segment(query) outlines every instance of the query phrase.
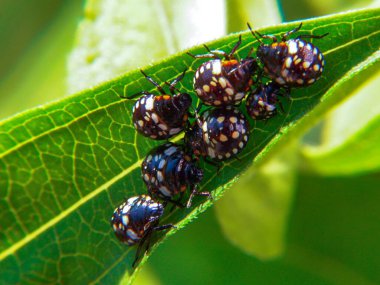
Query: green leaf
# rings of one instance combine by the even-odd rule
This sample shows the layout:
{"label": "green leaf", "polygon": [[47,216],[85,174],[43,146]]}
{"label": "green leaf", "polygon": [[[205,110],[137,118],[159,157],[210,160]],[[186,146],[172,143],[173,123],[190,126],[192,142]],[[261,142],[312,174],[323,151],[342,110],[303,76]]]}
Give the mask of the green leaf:
{"label": "green leaf", "polygon": [[231,188],[217,204],[215,208],[218,220],[226,237],[236,246],[245,252],[263,260],[272,259],[282,255],[285,249],[285,235],[287,228],[289,213],[294,195],[295,181],[298,152],[298,144],[294,143],[284,148],[281,152],[259,167],[252,165]]}
{"label": "green leaf", "polygon": [[14,1],[7,0],[0,3],[0,9],[5,17],[0,18],[0,37],[3,43],[0,48],[1,59],[0,64],[0,118],[2,119],[24,110],[66,95],[65,79],[66,75],[66,57],[73,44],[73,34],[76,28],[77,21],[82,13],[82,1],[70,0],[63,5],[62,1],[50,1],[43,5],[37,5],[28,0]]}
{"label": "green leaf", "polygon": [[[209,3],[202,0],[188,0],[174,1],[170,0],[156,1],[146,1],[124,0],[120,1],[98,0],[87,1],[85,17],[81,22],[78,31],[76,45],[70,56],[68,65],[69,71],[68,81],[70,92],[76,92],[112,78],[125,72],[147,64],[194,45],[226,34],[225,22],[224,5],[222,1]],[[127,17],[132,11],[139,11],[137,16]],[[209,13],[209,9],[213,9],[213,13]]]}
{"label": "green leaf", "polygon": [[380,167],[379,161],[380,153],[378,146],[380,142],[380,116],[378,116],[370,121],[366,127],[353,135],[343,144],[335,148],[327,150],[310,148],[305,148],[303,153],[305,156],[305,165],[309,168],[306,170],[330,176],[339,175],[345,175],[360,174],[379,171]]}
{"label": "green leaf", "polygon": [[378,189],[380,181],[379,173],[369,175],[337,177],[320,177],[308,174],[299,175],[299,181],[297,201],[293,210],[288,236],[288,249],[285,258],[285,263],[306,271],[315,276],[328,280],[328,284],[367,285],[380,284],[380,278],[378,271],[380,260],[380,250],[378,239],[380,232],[378,221],[380,210],[378,203],[380,196]]}
{"label": "green leaf", "polygon": [[281,23],[281,18],[279,6],[277,0],[232,0],[226,1],[227,17],[227,21],[228,25],[227,28],[228,32],[234,32],[246,29],[248,21],[252,27],[259,27],[277,24]]}
{"label": "green leaf", "polygon": [[[264,261],[251,257],[234,246],[225,239],[214,216],[214,211],[208,211],[195,223],[191,224],[161,245],[149,259],[148,265],[153,268],[156,276],[164,285],[192,285],[197,277],[202,280],[198,283],[224,285],[236,284],[295,285],[369,285],[380,284],[380,276],[378,272],[380,261],[380,247],[379,243],[380,229],[378,222],[380,214],[378,186],[380,182],[380,174],[345,177],[322,177],[306,174],[298,174],[295,189],[295,197],[285,242],[287,247],[284,255],[274,260]],[[246,227],[256,227],[247,223]],[[245,219],[242,215],[239,220]]]}
{"label": "green leaf", "polygon": [[[32,110],[3,122],[0,126],[0,222],[2,226],[0,249],[0,283],[51,283],[55,282],[85,284],[90,282],[107,284],[119,282],[127,270],[133,280],[135,271],[129,267],[134,257],[135,249],[125,247],[116,240],[109,225],[109,218],[115,206],[126,197],[146,192],[140,176],[140,164],[146,153],[154,146],[160,144],[139,136],[132,127],[130,113],[133,102],[119,99],[119,95],[132,94],[141,90],[155,91],[137,70],[118,78],[58,102]],[[272,151],[274,146],[296,132],[302,125],[303,117],[316,106],[332,105],[331,99],[320,102],[322,95],[344,80],[346,74],[359,74],[372,68],[379,58],[369,58],[380,46],[379,10],[365,10],[305,21],[302,32],[317,34],[330,32],[330,36],[318,41],[318,45],[326,55],[326,71],[323,78],[313,86],[292,92],[293,99],[288,102],[284,100],[284,108],[287,112],[265,124],[252,122],[253,133],[246,151],[236,160],[225,162],[218,176],[214,167],[202,164],[205,169],[205,177],[200,188],[212,191],[216,200],[253,161],[260,162]],[[189,71],[180,88],[191,92],[191,77],[199,62],[182,53],[143,69],[160,82],[169,81],[179,75],[186,67],[190,67]],[[176,223],[179,229],[192,220],[214,202],[197,199],[191,210],[178,210],[166,215],[162,221]],[[207,44],[213,49],[219,48],[229,50],[237,40],[237,35],[232,35]],[[250,33],[244,32],[240,55],[246,55],[254,42]],[[296,23],[259,30],[263,33],[280,33],[295,27]],[[189,50],[196,54],[205,52],[200,46]],[[339,93],[336,103],[344,97]],[[165,236],[171,235],[175,231],[170,231]],[[137,269],[145,262],[145,258]]]}
{"label": "green leaf", "polygon": [[376,77],[359,90],[359,92],[344,102],[337,110],[333,110],[322,123],[321,130],[322,134],[321,143],[316,146],[310,145],[305,145],[302,149],[303,159],[308,171],[314,171],[326,175],[342,175],[359,174],[378,171],[380,167],[380,152],[378,146],[380,142],[380,122],[379,111],[380,95],[378,91],[380,86],[380,75],[378,72]]}

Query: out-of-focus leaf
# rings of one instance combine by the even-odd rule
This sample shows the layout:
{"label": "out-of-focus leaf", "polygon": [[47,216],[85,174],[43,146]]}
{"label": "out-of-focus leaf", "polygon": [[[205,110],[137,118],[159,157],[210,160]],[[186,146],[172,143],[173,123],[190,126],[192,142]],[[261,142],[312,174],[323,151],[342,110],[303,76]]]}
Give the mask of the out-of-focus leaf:
{"label": "out-of-focus leaf", "polygon": [[151,256],[148,263],[153,268],[156,275],[164,285],[193,285],[196,278],[196,283],[201,285],[208,284],[227,285],[234,284],[241,285],[246,284],[259,285],[263,284],[268,285],[334,285],[313,274],[311,274],[303,269],[287,263],[280,259],[269,261],[261,261],[243,252],[234,246],[226,239],[221,231],[213,211],[206,211],[198,221],[187,226],[185,230],[179,232],[174,236],[170,238],[158,248],[154,255]]}
{"label": "out-of-focus leaf", "polygon": [[287,227],[289,210],[290,210],[295,187],[295,178],[297,166],[298,145],[293,143],[284,149],[278,154],[265,163],[258,167],[254,165],[249,168],[243,176],[239,179],[216,205],[216,209],[217,217],[226,236],[233,244],[241,249],[245,252],[253,255],[263,260],[268,259],[272,259],[283,254],[285,247],[285,235]]}
{"label": "out-of-focus leaf", "polygon": [[[130,113],[133,102],[119,99],[120,95],[133,94],[141,90],[154,91],[150,83],[136,70],[97,87],[55,103],[32,110],[1,123],[0,128],[0,222],[3,228],[0,237],[0,283],[48,283],[52,282],[86,284],[90,282],[108,284],[119,282],[128,268],[132,281],[135,273],[145,262],[147,255],[135,270],[129,267],[134,257],[134,248],[127,248],[116,240],[109,225],[109,219],[114,207],[126,197],[146,192],[140,174],[140,164],[147,152],[158,143],[146,139],[138,135],[132,127]],[[318,42],[318,46],[325,52],[327,65],[325,75],[313,86],[292,92],[293,100],[283,101],[286,112],[267,123],[252,123],[252,137],[245,152],[240,155],[238,160],[225,161],[218,175],[213,166],[201,164],[206,173],[200,188],[213,191],[214,201],[195,200],[193,209],[177,209],[163,218],[162,222],[173,222],[181,229],[217,200],[223,193],[253,161],[259,163],[284,140],[298,131],[305,116],[317,116],[333,104],[322,95],[332,96],[333,88],[348,79],[352,80],[352,72],[357,75],[373,67],[377,58],[370,57],[380,47],[379,10],[364,10],[305,21],[301,33],[323,34],[329,30],[330,36]],[[192,74],[201,61],[195,61],[183,52],[145,69],[147,73],[160,82],[173,80],[188,66],[189,71],[179,88],[184,91],[192,93]],[[228,50],[236,43],[236,34],[208,43],[211,49],[218,48]],[[245,56],[255,42],[249,32],[242,33],[243,43],[238,51],[241,56]],[[260,30],[261,33],[279,34],[294,28],[298,22]],[[203,46],[193,47],[190,52],[197,54],[203,51]],[[161,243],[161,239],[152,241],[152,250]],[[339,102],[344,96],[338,92],[335,101]],[[162,236],[169,236],[176,231],[170,231]],[[310,111],[318,108],[320,113]]]}
{"label": "out-of-focus leaf", "polygon": [[318,277],[327,280],[331,284],[358,285],[374,285],[380,283],[380,277],[378,273],[380,261],[380,250],[379,243],[380,229],[378,221],[380,210],[378,203],[380,196],[379,188],[380,178],[379,173],[371,175],[344,177],[318,177],[310,175],[300,175],[299,180],[298,195],[290,221],[288,239],[289,247],[285,259],[286,263],[305,270]]}
{"label": "out-of-focus leaf", "polygon": [[[76,92],[110,79],[125,72],[150,63],[185,48],[225,35],[225,24],[224,3],[220,1],[186,0],[179,1],[121,0],[92,0],[87,3],[85,19],[81,22],[77,36],[77,43],[70,56],[68,65],[69,73],[68,81],[69,93]],[[211,8],[214,13],[209,13]]]}
{"label": "out-of-focus leaf", "polygon": [[49,1],[44,6],[33,1],[13,1],[4,7],[4,3],[0,3],[1,13],[0,26],[7,26],[1,28],[2,42],[1,48],[0,79],[0,119],[24,110],[55,99],[60,98],[66,94],[66,57],[72,46],[76,25],[82,13],[82,1],[71,0],[60,3],[56,1]]}
{"label": "out-of-focus leaf", "polygon": [[251,25],[251,26],[256,28],[281,23],[282,18],[280,8],[277,0],[230,0],[226,1],[227,7],[227,24],[228,22],[227,31],[230,32],[235,32],[241,30],[246,30],[248,21]]}
{"label": "out-of-focus leaf", "polygon": [[244,253],[225,240],[211,211],[207,211],[197,223],[193,223],[166,241],[151,257],[148,263],[155,269],[155,273],[164,285],[187,285],[194,284],[194,278],[200,284],[216,284],[220,285],[239,284],[294,285],[374,285],[380,283],[378,268],[380,261],[380,248],[379,244],[380,228],[378,221],[380,214],[378,186],[380,182],[378,174],[359,177],[316,177],[312,175],[299,175],[294,207],[289,218],[290,222],[286,241],[287,247],[284,256],[272,261],[261,261]]}
{"label": "out-of-focus leaf", "polygon": [[372,171],[377,171],[380,166],[380,151],[379,147],[380,141],[380,94],[378,91],[380,87],[380,76],[378,75],[354,95],[327,116],[322,125],[322,132],[321,143],[316,146],[305,145],[303,149],[304,162],[311,170],[328,175],[344,174],[347,175]]}
{"label": "out-of-focus leaf", "polygon": [[334,148],[325,150],[313,147],[305,147],[303,152],[304,156],[304,165],[311,171],[325,175],[331,176],[338,175],[348,175],[359,174],[369,172],[374,172],[380,170],[380,151],[379,147],[380,141],[380,116],[378,116],[370,121],[365,128],[354,134],[342,144]]}

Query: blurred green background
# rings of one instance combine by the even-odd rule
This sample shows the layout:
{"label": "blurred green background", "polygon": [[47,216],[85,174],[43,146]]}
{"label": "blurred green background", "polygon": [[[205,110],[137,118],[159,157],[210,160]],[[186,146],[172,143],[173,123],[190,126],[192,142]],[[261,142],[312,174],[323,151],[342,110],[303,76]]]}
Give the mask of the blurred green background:
{"label": "blurred green background", "polygon": [[[377,203],[380,199],[380,154],[377,150],[380,140],[378,76],[365,83],[357,94],[347,93],[350,98],[326,116],[302,138],[297,138],[265,165],[251,168],[217,205],[159,247],[138,276],[136,284],[380,284],[380,208]],[[0,34],[2,41],[0,48],[0,118],[4,118],[29,108],[61,97],[111,78],[128,70],[139,67],[195,44],[244,29],[246,21],[260,26],[340,12],[355,8],[376,7],[380,1],[329,0],[309,1],[305,0],[261,1],[203,1],[130,1],[106,0],[102,1],[54,0],[2,0],[0,4]]]}

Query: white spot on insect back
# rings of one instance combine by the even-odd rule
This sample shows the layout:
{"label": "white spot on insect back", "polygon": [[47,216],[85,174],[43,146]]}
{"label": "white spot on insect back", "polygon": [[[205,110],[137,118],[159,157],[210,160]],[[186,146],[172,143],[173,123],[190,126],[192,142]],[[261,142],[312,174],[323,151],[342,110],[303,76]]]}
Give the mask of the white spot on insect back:
{"label": "white spot on insect back", "polygon": [[167,187],[163,186],[161,186],[160,188],[159,186],[159,190],[164,196],[168,197],[171,197],[172,196],[170,192]]}
{"label": "white spot on insect back", "polygon": [[206,69],[210,69],[211,67],[211,63],[209,61],[206,65]]}
{"label": "white spot on insect back", "polygon": [[221,116],[217,118],[217,121],[220,123],[224,122],[225,118],[224,116]]}
{"label": "white spot on insect back", "polygon": [[294,64],[297,65],[302,61],[302,59],[297,57],[297,60],[295,56],[294,60]]}
{"label": "white spot on insect back", "polygon": [[239,136],[239,132],[235,131],[232,133],[232,138],[237,139]]}
{"label": "white spot on insect back", "polygon": [[292,63],[292,57],[287,57],[285,61],[285,64],[286,68],[290,68]]}
{"label": "white spot on insect back", "polygon": [[284,84],[285,83],[284,79],[283,79],[280,77],[278,77],[278,79],[277,77],[275,81],[280,84]]}
{"label": "white spot on insect back", "polygon": [[134,240],[138,240],[139,238],[135,232],[131,229],[128,229],[127,232],[128,237],[130,237],[130,239]]}
{"label": "white spot on insect back", "polygon": [[225,142],[228,141],[228,137],[223,134],[221,134],[219,138],[219,139],[221,142]]}
{"label": "white spot on insect back", "polygon": [[204,70],[204,66],[202,65],[199,71],[201,75],[202,73],[203,75]]}
{"label": "white spot on insect back", "polygon": [[234,94],[234,90],[231,88],[226,88],[225,90],[228,95],[231,96]]}
{"label": "white spot on insect back", "polygon": [[245,95],[245,93],[244,92],[240,92],[235,95],[235,99],[238,100],[242,99]]}
{"label": "white spot on insect back", "polygon": [[157,174],[157,178],[159,182],[165,181],[164,180],[164,178],[161,171],[158,171]]}
{"label": "white spot on insect back", "polygon": [[219,85],[220,84],[222,88],[226,88],[227,84],[227,83],[224,77],[220,77],[218,81],[219,81]]}
{"label": "white spot on insect back", "polygon": [[288,44],[288,52],[289,54],[293,54],[297,53],[298,49],[297,44],[295,41],[290,40]]}
{"label": "white spot on insect back", "polygon": [[151,110],[153,109],[153,105],[154,101],[153,97],[149,97],[146,101],[146,105],[145,106],[146,110]]}
{"label": "white spot on insect back", "polygon": [[319,64],[317,64],[313,65],[314,72],[315,71],[319,71],[320,67]]}
{"label": "white spot on insect back", "polygon": [[215,152],[213,148],[209,147],[207,153],[208,151],[208,155],[212,158],[215,158]]}
{"label": "white spot on insect back", "polygon": [[164,165],[165,167],[166,161],[164,160],[162,160],[159,162],[158,169],[163,169]]}
{"label": "white spot on insect back", "polygon": [[130,210],[131,206],[127,205],[124,207],[123,208],[122,213],[125,214],[127,214]]}
{"label": "white spot on insect back", "polygon": [[165,124],[159,124],[158,126],[161,130],[166,131],[168,128],[169,127]]}
{"label": "white spot on insect back", "polygon": [[305,61],[304,61],[302,65],[303,67],[303,68],[307,69],[311,64],[311,62]]}
{"label": "white spot on insect back", "polygon": [[297,84],[302,85],[304,82],[304,80],[302,79],[298,79],[296,80]]}
{"label": "white spot on insect back", "polygon": [[144,126],[144,122],[141,120],[139,120],[138,123],[139,126],[142,127]]}
{"label": "white spot on insect back", "polygon": [[177,149],[175,149],[177,148],[173,146],[171,147],[167,149],[166,149],[164,153],[166,154],[164,155],[170,156],[174,153],[175,153]]}
{"label": "white spot on insect back", "polygon": [[152,113],[151,117],[155,123],[158,123],[159,121],[159,119],[156,113]]}
{"label": "white spot on insect back", "polygon": [[205,132],[206,134],[208,127],[207,123],[205,123],[202,125],[202,129],[204,133]]}
{"label": "white spot on insect back", "polygon": [[288,69],[284,69],[281,71],[281,75],[284,77],[287,77],[289,73],[289,70]]}
{"label": "white spot on insect back", "polygon": [[205,92],[209,92],[210,91],[210,87],[207,85],[203,85],[203,87],[202,87]]}
{"label": "white spot on insect back", "polygon": [[124,226],[128,226],[129,220],[128,216],[127,215],[123,215],[122,220],[122,221],[124,225]]}
{"label": "white spot on insect back", "polygon": [[212,73],[215,75],[219,75],[221,72],[221,61],[219,60],[215,60],[217,61],[213,61]]}
{"label": "white spot on insect back", "polygon": [[169,134],[172,135],[174,135],[180,132],[181,130],[181,128],[173,128],[169,130]]}

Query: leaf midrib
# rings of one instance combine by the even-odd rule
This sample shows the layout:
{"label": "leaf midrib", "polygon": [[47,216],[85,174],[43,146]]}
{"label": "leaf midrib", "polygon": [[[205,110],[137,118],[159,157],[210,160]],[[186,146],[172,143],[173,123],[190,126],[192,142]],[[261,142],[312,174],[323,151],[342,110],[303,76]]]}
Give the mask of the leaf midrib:
{"label": "leaf midrib", "polygon": [[144,159],[140,159],[120,173],[109,180],[93,191],[76,202],[71,206],[63,211],[59,214],[45,223],[37,229],[30,233],[7,249],[0,253],[0,261],[1,261],[18,250],[32,240],[44,232],[48,229],[56,224],[69,215],[82,205],[102,192],[107,189],[115,183],[126,175],[130,173],[140,167],[143,160]]}
{"label": "leaf midrib", "polygon": [[[56,216],[34,231],[30,233],[7,249],[0,253],[0,261],[12,254],[38,236],[73,212],[82,205],[105,190],[117,181],[141,166],[143,159],[139,159],[123,171],[106,182],[90,193],[79,200]],[[80,116],[75,118],[67,123],[51,129],[21,143],[0,154],[0,158],[1,158],[29,143],[48,134],[64,128],[68,127],[77,121],[107,107],[109,107],[120,103],[120,101],[115,101],[109,104],[100,106]],[[375,32],[365,36],[352,40],[336,48],[324,52],[324,54],[328,54],[343,47],[348,46],[364,39],[368,38],[372,35],[379,34],[380,32]],[[115,92],[112,87],[102,91],[112,90]],[[249,155],[250,152],[243,155]],[[229,164],[227,162],[223,167]],[[380,17],[372,17],[376,19]]]}
{"label": "leaf midrib", "polygon": [[[39,134],[18,144],[8,149],[0,154],[0,159],[15,151],[19,149],[25,145],[42,137],[46,135],[67,127],[68,127],[77,121],[101,110],[108,107],[112,107],[112,106],[120,103],[120,101],[115,101],[106,105],[102,105],[78,117],[72,118],[74,119],[66,123]],[[380,33],[380,31],[374,32],[365,36],[350,41],[333,49],[328,50],[324,52],[324,55],[327,55],[335,51],[348,46],[355,43],[363,40],[364,39],[368,39],[370,36],[375,35]],[[110,88],[102,91],[104,92],[109,90],[113,90],[116,94],[117,92],[112,89],[114,88]],[[380,18],[378,17],[372,17],[371,19]],[[98,93],[101,94],[102,92]]]}

